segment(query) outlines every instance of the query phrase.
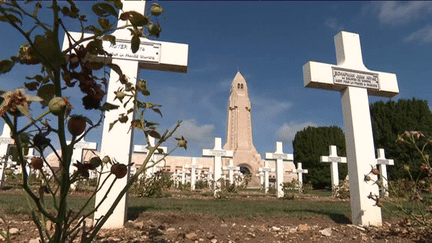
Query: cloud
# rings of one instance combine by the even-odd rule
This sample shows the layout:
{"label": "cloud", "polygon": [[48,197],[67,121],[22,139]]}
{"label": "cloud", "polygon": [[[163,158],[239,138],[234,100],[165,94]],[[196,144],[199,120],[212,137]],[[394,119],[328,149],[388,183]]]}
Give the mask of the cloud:
{"label": "cloud", "polygon": [[342,30],[343,28],[343,26],[339,26],[339,25],[336,18],[329,18],[325,20],[324,25],[329,28],[333,30]]}
{"label": "cloud", "polygon": [[406,24],[410,22],[418,19],[421,17],[425,17],[428,13],[432,13],[432,2],[426,1],[415,1],[399,2],[383,1],[385,2],[373,3],[366,9],[370,11],[372,6],[372,11],[378,11],[378,17],[379,21],[383,24],[390,25],[397,25]]}
{"label": "cloud", "polygon": [[404,41],[407,42],[418,41],[422,43],[422,44],[431,43],[432,41],[432,25],[429,25],[425,27],[414,32],[408,36],[404,38]]}
{"label": "cloud", "polygon": [[315,126],[317,125],[312,122],[306,122],[298,124],[294,122],[290,122],[289,124],[285,123],[278,129],[276,133],[276,137],[281,141],[286,144],[291,144],[294,138],[296,133],[301,130],[308,127],[309,126]]}
{"label": "cloud", "polygon": [[264,118],[267,122],[272,120],[273,119],[277,116],[284,113],[290,109],[294,105],[290,102],[280,101],[269,97],[261,96],[255,95],[250,96],[251,104],[253,112],[255,117],[260,117]]}
{"label": "cloud", "polygon": [[189,119],[182,122],[180,127],[179,128],[176,132],[176,136],[184,136],[187,140],[189,144],[189,142],[194,143],[201,143],[209,141],[212,141],[213,137],[213,133],[215,128],[214,125],[198,125],[197,121],[194,119]]}

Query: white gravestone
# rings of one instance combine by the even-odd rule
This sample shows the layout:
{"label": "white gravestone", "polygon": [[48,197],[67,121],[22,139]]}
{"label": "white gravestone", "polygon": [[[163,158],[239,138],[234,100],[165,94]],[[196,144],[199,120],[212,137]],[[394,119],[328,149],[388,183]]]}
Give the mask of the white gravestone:
{"label": "white gravestone", "polygon": [[[78,162],[83,163],[83,150],[97,150],[97,143],[93,142],[86,142],[83,137],[79,142],[74,145],[70,168],[70,175],[72,175],[76,170],[77,172],[77,167],[72,165]],[[70,185],[72,190],[76,189],[76,183],[74,183]],[[70,144],[71,140],[66,143]]]}
{"label": "white gravestone", "polygon": [[[151,177],[157,170],[156,166],[155,165],[158,159],[157,154],[161,154],[156,150],[148,162],[147,167],[150,167],[146,170],[145,174],[147,178]],[[155,145],[155,138],[149,136],[149,144],[147,145],[134,145],[134,152],[139,153],[146,153],[146,155],[149,151],[149,147],[154,147]],[[167,153],[167,147],[160,146],[159,149],[162,149],[163,153]]]}
{"label": "white gravestone", "polygon": [[[198,159],[194,157],[192,159],[192,164],[188,165],[185,165],[185,169],[186,168],[191,170],[191,189],[192,191],[195,190],[196,178],[197,170],[198,170],[202,169],[202,165],[198,165],[196,161]],[[198,174],[199,176],[199,173]]]}
{"label": "white gravestone", "polygon": [[202,151],[203,156],[212,157],[213,157],[214,163],[214,168],[213,166],[214,174],[213,178],[214,182],[214,196],[216,197],[217,195],[220,191],[220,185],[221,187],[219,180],[221,178],[222,172],[222,157],[226,157],[231,158],[233,157],[233,151],[228,150],[224,150],[222,149],[222,145],[221,138],[217,137],[216,136],[215,141],[214,149],[203,149],[203,153]]}
{"label": "white gravestone", "polygon": [[263,177],[264,189],[265,193],[267,193],[269,188],[269,173],[275,171],[275,168],[272,168],[268,166],[268,163],[269,161],[264,160],[264,167],[259,168],[259,170],[263,173]]}
{"label": "white gravestone", "polygon": [[0,188],[3,188],[4,184],[5,176],[5,169],[7,168],[7,164],[10,146],[14,145],[14,141],[11,137],[11,131],[8,125],[5,122],[3,129],[2,134],[0,138]]}
{"label": "white gravestone", "polygon": [[378,157],[377,156],[376,162],[378,165],[380,173],[380,180],[382,184],[381,195],[381,196],[386,197],[390,196],[389,195],[388,188],[388,175],[386,165],[394,165],[394,160],[392,159],[386,159],[385,155],[385,151],[383,148],[379,148],[377,151]]}
{"label": "white gravestone", "polygon": [[266,152],[265,155],[265,159],[268,160],[276,160],[276,184],[275,186],[277,193],[276,195],[278,199],[284,196],[284,193],[282,189],[283,178],[284,166],[283,161],[288,161],[293,162],[293,155],[291,154],[287,154],[283,153],[283,146],[282,142],[276,142],[276,149],[275,153]]}
{"label": "white gravestone", "polygon": [[[112,55],[112,62],[120,67],[124,75],[134,84],[139,77],[139,68],[158,70],[180,72],[187,72],[188,52],[188,44],[154,41],[145,38],[141,38],[140,50],[136,53],[132,53],[130,44],[131,34],[128,29],[116,30],[113,34],[116,38],[116,46],[107,41],[103,42],[104,49]],[[130,123],[116,123],[114,127],[109,131],[110,124],[119,117],[120,114],[125,113],[135,105],[131,101],[124,107],[120,101],[116,100],[114,92],[124,87],[119,81],[119,75],[113,70],[111,70],[107,96],[107,101],[115,105],[119,105],[119,109],[109,111],[105,113],[101,146],[101,157],[108,156],[123,164],[129,165],[131,161],[133,139],[133,130],[130,131]],[[129,170],[127,174],[124,178],[116,180],[114,187],[105,199],[105,195],[114,180],[114,176],[111,176],[96,195],[95,202],[97,206],[103,199],[104,201],[94,214],[94,222],[96,222],[107,213],[120,192],[126,185],[129,179]],[[104,224],[103,228],[119,228],[123,227],[126,221],[127,209],[126,195],[124,195],[118,204],[110,218]],[[134,11],[145,14],[146,1],[142,0],[122,0],[124,12],[129,11]],[[63,50],[69,49],[69,43],[68,36],[64,35]],[[70,32],[69,34],[76,40],[80,39],[81,33]],[[117,26],[124,26],[128,22],[119,19]],[[102,172],[110,172],[110,166],[105,166]],[[103,173],[101,180],[103,181],[110,173]],[[133,120],[133,113],[128,115],[129,121]],[[105,57],[105,60],[110,59]]]}
{"label": "white gravestone", "polygon": [[261,168],[258,168],[258,173],[255,175],[260,178],[260,184],[263,188],[264,186],[264,173]]}
{"label": "white gravestone", "polygon": [[229,161],[229,165],[227,166],[222,167],[223,172],[224,171],[228,171],[228,177],[230,184],[233,184],[234,182],[234,172],[239,171],[240,171],[240,167],[234,166],[233,161],[231,158]]}
{"label": "white gravestone", "polygon": [[298,180],[299,192],[303,192],[303,174],[307,174],[308,172],[308,170],[302,168],[302,163],[300,162],[297,163],[297,168],[295,168],[294,167],[293,172],[297,174]]}
{"label": "white gravestone", "polygon": [[337,154],[337,147],[334,145],[330,145],[329,148],[329,156],[321,156],[320,159],[321,162],[330,162],[331,164],[331,178],[332,190],[334,193],[336,189],[339,185],[339,180],[338,163],[347,163],[347,161],[346,157],[339,157]]}
{"label": "white gravestone", "polygon": [[303,66],[304,80],[304,85],[308,87],[341,91],[341,96],[344,120],[347,149],[348,170],[350,181],[350,191],[352,218],[353,224],[365,226],[371,225],[376,226],[382,225],[381,208],[375,205],[377,203],[372,199],[367,197],[371,194],[378,195],[378,188],[373,182],[365,180],[365,175],[369,173],[371,168],[375,162],[375,153],[369,107],[368,94],[377,96],[392,97],[399,93],[396,75],[391,73],[387,73],[368,70],[363,63],[359,34],[342,31],[334,37],[335,39],[337,65],[333,65],[310,61]]}

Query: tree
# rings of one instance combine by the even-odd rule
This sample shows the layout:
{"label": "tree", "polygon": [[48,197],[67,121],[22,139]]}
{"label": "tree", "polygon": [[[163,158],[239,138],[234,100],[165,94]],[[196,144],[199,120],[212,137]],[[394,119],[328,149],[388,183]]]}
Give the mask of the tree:
{"label": "tree", "polygon": [[[395,160],[395,166],[388,166],[389,178],[391,180],[407,177],[408,175],[403,169],[403,165],[409,165],[412,170],[411,172],[415,178],[418,176],[421,163],[421,158],[418,152],[413,150],[406,146],[396,143],[397,137],[406,131],[420,131],[428,137],[432,135],[432,114],[427,101],[414,98],[410,100],[406,99],[401,99],[396,102],[391,100],[387,102],[380,101],[372,104],[370,108],[371,112],[375,146],[377,148],[384,148],[386,153],[386,158],[391,158]],[[432,149],[428,148],[425,152],[430,154]]]}
{"label": "tree", "polygon": [[[119,0],[111,0],[95,3],[92,8],[94,14],[98,17],[97,24],[87,23],[87,16],[83,15],[73,1],[9,1],[0,1],[0,22],[5,22],[17,30],[28,41],[17,50],[18,55],[0,61],[0,74],[8,72],[17,65],[36,65],[40,67],[41,72],[31,77],[25,77],[29,81],[23,84],[23,88],[19,88],[13,91],[0,91],[0,116],[11,129],[16,148],[13,155],[17,158],[22,170],[22,186],[33,202],[32,218],[38,230],[42,242],[74,242],[79,232],[83,232],[81,236],[81,242],[91,242],[118,203],[113,203],[107,214],[96,222],[95,226],[87,232],[79,230],[85,219],[93,213],[97,206],[88,213],[84,213],[85,207],[93,207],[90,202],[105,181],[98,180],[96,188],[82,209],[74,210],[68,207],[70,186],[75,181],[88,179],[90,170],[96,170],[102,166],[109,166],[114,181],[125,176],[127,171],[127,166],[107,157],[103,158],[94,158],[88,163],[71,161],[73,147],[90,132],[101,124],[105,112],[120,107],[105,101],[108,70],[112,69],[117,72],[124,87],[114,93],[122,106],[128,102],[134,102],[136,109],[129,110],[112,123],[112,127],[117,122],[130,124],[131,129],[140,130],[149,143],[149,135],[160,140],[149,150],[148,155],[141,167],[119,194],[117,201],[125,194],[132,184],[147,168],[147,163],[154,152],[164,142],[173,135],[180,123],[172,130],[159,134],[156,123],[144,119],[145,112],[150,110],[160,114],[159,105],[141,101],[150,94],[143,79],[136,84],[123,75],[120,67],[97,57],[107,57],[111,55],[103,49],[102,41],[109,41],[114,44],[116,39],[112,32],[121,29],[128,29],[131,34],[131,48],[134,53],[139,49],[140,37],[159,36],[161,29],[157,18],[163,11],[162,7],[153,3],[149,14],[144,15],[135,11],[122,11],[123,3]],[[36,194],[28,184],[28,166],[41,171],[43,182]],[[83,35],[78,39],[73,39],[64,25],[66,21],[77,21]],[[60,162],[61,171],[55,172],[46,161],[47,150],[54,152]],[[28,165],[25,156],[30,146],[40,154]],[[65,95],[66,91],[82,95],[81,102],[72,103]],[[62,30],[66,33],[70,44],[68,49],[62,51],[59,39],[63,41]],[[39,114],[34,114],[30,108],[36,102],[41,102],[43,111]],[[51,10],[52,14],[50,23],[43,23],[38,14],[43,11],[46,16]],[[130,21],[128,25],[115,27],[119,10],[121,20]],[[177,147],[165,154],[167,156],[178,147],[186,147],[186,142],[183,138],[179,138]],[[47,231],[45,223],[48,219],[54,223],[54,232]],[[45,202],[51,199],[55,210],[47,210]],[[98,118],[92,120],[84,115],[100,113]],[[128,120],[126,114],[134,113],[139,119]],[[71,164],[78,168],[74,175],[69,174]],[[61,148],[61,155],[57,153],[53,144],[59,144]],[[48,167],[52,174],[44,173],[43,166]],[[86,110],[80,114],[76,114],[79,107]],[[67,132],[72,137],[71,142],[67,143]],[[0,231],[1,235],[9,240],[7,233]],[[44,197],[47,192],[51,197]]]}
{"label": "tree", "polygon": [[[303,167],[308,169],[309,173],[306,175],[305,182],[311,182],[314,188],[321,189],[331,185],[330,163],[326,163],[320,162],[320,156],[324,156],[329,154],[329,145],[337,145],[338,156],[346,156],[345,137],[342,129],[336,126],[332,126],[330,127],[308,127],[296,133],[294,140],[293,139],[294,157],[295,161],[302,162],[304,166]],[[339,164],[339,178],[345,178],[347,174],[347,164]]]}

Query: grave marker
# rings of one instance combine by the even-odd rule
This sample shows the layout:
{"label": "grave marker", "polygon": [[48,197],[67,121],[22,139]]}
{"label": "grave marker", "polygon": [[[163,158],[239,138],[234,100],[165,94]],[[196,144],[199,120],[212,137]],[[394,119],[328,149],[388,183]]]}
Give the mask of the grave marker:
{"label": "grave marker", "polygon": [[388,187],[388,176],[387,172],[386,165],[394,165],[394,160],[392,159],[386,159],[385,155],[385,151],[383,148],[379,148],[377,151],[378,156],[376,160],[379,168],[380,174],[381,175],[380,180],[382,183],[382,188],[381,193],[380,191],[381,196],[387,197],[389,196]]}
{"label": "grave marker", "polygon": [[295,168],[294,167],[293,172],[297,174],[298,180],[299,192],[303,192],[303,173],[307,174],[308,172],[308,170],[302,168],[302,163],[300,162],[297,163],[297,168]]}
{"label": "grave marker", "polygon": [[221,170],[228,171],[229,175],[228,173],[228,178],[231,184],[235,183],[234,182],[234,172],[236,171],[240,171],[240,167],[236,166],[234,166],[233,161],[233,159],[231,159],[229,160],[229,164],[228,166],[224,166]]}
{"label": "grave marker", "polygon": [[203,149],[203,153],[202,151],[203,156],[212,157],[213,157],[214,165],[214,178],[213,176],[214,182],[214,196],[216,197],[217,195],[220,191],[220,183],[219,179],[221,178],[222,172],[222,157],[226,157],[231,158],[233,157],[233,151],[227,150],[223,150],[222,147],[221,138],[217,137],[216,136],[215,141],[214,149]]}
{"label": "grave marker", "polygon": [[291,154],[287,154],[283,153],[283,146],[282,142],[276,142],[276,149],[275,153],[266,152],[265,155],[265,159],[268,160],[276,160],[276,182],[275,189],[276,187],[277,195],[276,193],[277,198],[280,198],[284,196],[284,193],[282,189],[283,177],[284,166],[282,162],[287,161],[293,162],[293,155]]}
{"label": "grave marker", "polygon": [[264,167],[259,168],[259,170],[263,173],[263,177],[264,189],[265,193],[267,193],[269,188],[269,172],[274,172],[275,170],[275,168],[272,168],[268,166],[268,163],[269,161],[264,160]]}
{"label": "grave marker", "polygon": [[[156,155],[162,153],[158,153],[160,152],[156,150],[149,160],[147,166],[150,168],[146,169],[145,174],[147,178],[151,177],[157,170],[155,164],[157,161],[158,160]],[[154,147],[155,145],[155,138],[149,136],[149,144],[147,145],[134,145],[134,152],[137,153],[144,153],[148,154],[149,150],[149,147]],[[167,147],[161,146],[160,145],[159,149],[162,149],[163,153],[167,153]]]}
{"label": "grave marker", "polygon": [[195,190],[196,178],[196,170],[202,169],[202,165],[197,165],[197,161],[196,163],[197,158],[193,157],[192,160],[192,164],[190,165],[185,165],[185,168],[190,169],[191,169],[191,190]]}
{"label": "grave marker", "polygon": [[14,140],[11,137],[11,131],[8,125],[5,122],[3,129],[2,134],[0,137],[0,188],[3,188],[4,184],[5,176],[5,171],[7,167],[7,164],[9,152],[10,147],[14,144]]}
{"label": "grave marker", "polygon": [[337,152],[337,147],[334,145],[330,145],[329,148],[329,156],[321,156],[320,158],[320,162],[330,162],[331,164],[331,174],[332,190],[334,193],[339,184],[339,180],[338,163],[347,163],[347,161],[346,157],[338,157]]}
{"label": "grave marker", "polygon": [[[93,142],[86,142],[83,137],[79,142],[75,144],[73,148],[73,152],[71,160],[70,168],[69,172],[71,176],[76,170],[77,172],[77,167],[72,165],[78,162],[77,161],[81,163],[84,163],[83,158],[83,151],[84,149],[89,150],[97,150],[97,143]],[[74,190],[76,189],[76,183],[74,183],[70,185],[71,189]],[[67,141],[68,144],[72,143],[70,142],[72,141]]]}
{"label": "grave marker", "polygon": [[[184,44],[155,41],[149,40],[145,38],[141,38],[140,50],[136,54],[132,54],[130,41],[131,37],[129,29],[116,30],[113,34],[116,38],[116,46],[106,41],[103,42],[104,49],[112,55],[112,62],[116,64],[121,68],[124,75],[135,84],[139,76],[139,68],[167,71],[180,72],[187,72],[188,45]],[[119,162],[128,165],[131,163],[132,148],[133,140],[133,129],[130,130],[130,123],[118,123],[109,131],[110,123],[117,119],[121,113],[125,113],[135,105],[131,101],[125,106],[118,101],[114,101],[115,96],[114,92],[124,87],[121,83],[116,81],[120,78],[115,71],[111,70],[107,96],[107,101],[115,105],[120,105],[119,109],[106,112],[104,121],[101,146],[101,157],[107,155]],[[123,178],[116,181],[114,187],[107,196],[105,200],[94,214],[94,222],[96,222],[105,215],[117,197],[119,193],[126,185],[129,178],[129,169],[127,175]],[[127,209],[126,194],[118,204],[113,213],[102,228],[119,228],[123,227],[126,221]],[[129,11],[134,11],[145,14],[145,9],[146,1],[142,0],[122,0],[124,12]],[[104,198],[111,184],[115,180],[112,175],[96,195],[95,205],[98,205]],[[63,45],[63,51],[69,47],[68,38],[65,34]],[[70,32],[69,34],[76,39],[80,39],[81,33]],[[122,26],[128,23],[120,19],[117,26]],[[108,173],[102,173],[102,181],[110,174]],[[103,172],[109,172],[111,167],[105,166]],[[129,121],[133,120],[133,113],[128,115]]]}
{"label": "grave marker", "polygon": [[303,66],[304,80],[304,85],[308,87],[341,91],[341,96],[344,118],[347,149],[348,170],[350,181],[350,191],[352,218],[353,224],[367,226],[371,225],[376,226],[382,226],[381,207],[375,206],[376,202],[367,196],[371,193],[378,196],[378,187],[373,183],[364,180],[364,175],[368,174],[375,161],[375,153],[369,107],[368,94],[371,95],[387,97],[392,97],[399,93],[396,75],[394,74],[368,70],[363,63],[359,34],[342,31],[335,36],[335,40],[337,65],[332,65],[310,61]]}

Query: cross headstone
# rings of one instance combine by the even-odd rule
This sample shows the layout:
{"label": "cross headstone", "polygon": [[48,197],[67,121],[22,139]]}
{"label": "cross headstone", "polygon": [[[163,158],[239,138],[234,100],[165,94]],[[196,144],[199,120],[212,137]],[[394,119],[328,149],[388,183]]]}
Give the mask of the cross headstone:
{"label": "cross headstone", "polygon": [[7,164],[10,146],[14,145],[14,141],[11,137],[11,131],[8,125],[5,122],[3,129],[2,134],[0,138],[0,188],[3,188],[4,184],[5,176],[5,171],[7,167]]}
{"label": "cross headstone", "polygon": [[196,161],[198,159],[194,157],[192,159],[192,164],[188,165],[185,165],[185,168],[190,169],[191,169],[191,190],[195,190],[196,178],[196,170],[198,169],[202,169],[202,165],[198,165]]}
{"label": "cross headstone", "polygon": [[332,190],[334,193],[336,189],[339,185],[339,180],[338,163],[347,163],[347,161],[346,157],[339,157],[337,154],[337,147],[334,145],[330,145],[329,148],[329,156],[321,156],[320,159],[321,162],[330,162],[331,164],[331,176]]}
{"label": "cross headstone", "polygon": [[227,166],[222,167],[222,170],[227,171],[228,171],[229,175],[228,173],[228,178],[231,184],[235,183],[234,182],[234,172],[236,171],[240,171],[240,167],[236,166],[234,166],[233,161],[233,159],[230,159],[229,161],[229,165]]}
{"label": "cross headstone", "polygon": [[276,160],[276,184],[275,186],[277,193],[276,195],[278,199],[284,196],[284,193],[282,189],[283,177],[284,166],[282,162],[287,161],[293,162],[293,155],[291,154],[287,154],[283,153],[283,146],[282,142],[276,142],[276,150],[274,153],[268,152],[265,153],[265,159],[268,160]]}
{"label": "cross headstone", "polygon": [[222,149],[222,145],[221,138],[217,137],[216,136],[215,141],[214,149],[203,149],[203,153],[202,151],[203,156],[212,157],[213,157],[214,165],[213,169],[214,171],[214,177],[213,175],[214,183],[214,196],[216,197],[220,192],[220,183],[219,179],[221,178],[222,172],[222,157],[226,157],[231,158],[233,157],[233,151],[228,150],[224,150]]}
{"label": "cross headstone", "polygon": [[[155,151],[155,152],[151,157],[146,166],[149,167],[146,171],[145,174],[147,178],[153,175],[157,170],[156,166],[155,165],[157,161],[157,154],[160,154],[159,151]],[[134,145],[134,152],[139,153],[146,153],[146,155],[149,151],[149,147],[154,147],[155,145],[155,138],[149,136],[149,144],[147,145]],[[160,145],[159,149],[162,149],[163,153],[166,153],[167,151],[167,147],[161,146]]]}
{"label": "cross headstone", "polygon": [[[83,150],[97,150],[97,143],[93,142],[86,142],[83,137],[79,142],[75,144],[73,148],[73,152],[71,160],[70,171],[70,175],[72,175],[76,170],[77,172],[77,167],[76,167],[72,165],[78,162],[83,163]],[[76,183],[72,183],[70,186],[72,190],[76,189]],[[70,144],[70,141],[67,142]]]}
{"label": "cross headstone", "polygon": [[386,197],[390,196],[389,195],[388,188],[388,177],[386,165],[394,165],[394,160],[392,159],[386,159],[385,154],[385,150],[382,148],[378,148],[377,152],[378,156],[376,160],[377,163],[379,168],[380,174],[380,178],[379,178],[382,184],[381,192],[381,196]]}
{"label": "cross headstone", "polygon": [[[182,72],[187,72],[188,52],[188,45],[168,42],[152,41],[145,38],[141,38],[141,44],[138,52],[132,54],[130,41],[131,37],[129,29],[116,30],[113,34],[116,38],[116,44],[114,45],[107,41],[103,41],[103,46],[106,51],[112,55],[112,62],[116,64],[121,68],[124,75],[135,84],[139,76],[139,68],[167,71]],[[135,105],[131,102],[124,106],[120,101],[116,100],[114,92],[124,87],[119,81],[119,75],[112,70],[110,74],[110,78],[107,95],[107,101],[113,104],[121,106],[118,109],[105,112],[105,116],[102,135],[101,150],[101,156],[110,156],[110,158],[124,164],[129,165],[131,161],[133,139],[133,128],[130,132],[130,123],[118,123],[109,131],[110,124],[119,117],[120,114],[125,113]],[[127,174],[124,178],[117,180],[111,191],[107,195],[107,192],[114,179],[113,175],[96,194],[95,205],[98,205],[103,199],[104,201],[94,214],[94,222],[98,222],[99,219],[105,215],[122,189],[126,186],[129,178],[129,170]],[[126,221],[127,209],[126,194],[118,204],[113,213],[105,223],[103,228],[119,228],[123,227]],[[146,0],[122,0],[124,12],[129,11],[134,11],[145,14]],[[63,50],[69,49],[69,39],[65,34],[63,45]],[[76,40],[80,39],[81,33],[68,32]],[[119,20],[117,26],[124,26],[128,21]],[[102,182],[106,177],[110,175],[109,173],[102,173]],[[111,167],[105,166],[103,172],[109,172]],[[128,114],[129,121],[133,120],[133,113]]]}
{"label": "cross headstone", "polygon": [[308,172],[308,170],[302,168],[302,163],[300,162],[297,163],[297,168],[293,169],[293,172],[297,174],[298,178],[298,180],[299,192],[303,192],[303,176],[304,172],[306,175]]}
{"label": "cross headstone", "polygon": [[269,172],[274,172],[275,170],[275,168],[272,168],[268,166],[268,161],[264,160],[264,167],[259,168],[260,171],[263,172],[263,176],[264,188],[265,193],[267,193],[269,188]]}
{"label": "cross headstone", "polygon": [[376,226],[382,225],[381,208],[377,206],[375,201],[367,196],[371,194],[378,195],[378,188],[373,182],[364,180],[364,175],[368,174],[375,161],[375,153],[369,107],[368,94],[371,95],[387,97],[392,97],[399,93],[396,74],[368,70],[363,63],[359,34],[342,31],[335,36],[335,40],[337,65],[326,64],[310,61],[303,66],[304,80],[305,87],[317,88],[341,91],[341,96],[343,111],[347,149],[348,170],[350,181],[350,198],[353,224],[365,226],[371,225]]}
{"label": "cross headstone", "polygon": [[260,178],[260,184],[263,188],[264,186],[264,173],[261,168],[258,169],[258,173],[255,175]]}

